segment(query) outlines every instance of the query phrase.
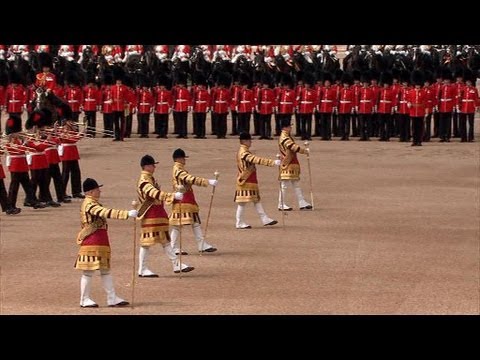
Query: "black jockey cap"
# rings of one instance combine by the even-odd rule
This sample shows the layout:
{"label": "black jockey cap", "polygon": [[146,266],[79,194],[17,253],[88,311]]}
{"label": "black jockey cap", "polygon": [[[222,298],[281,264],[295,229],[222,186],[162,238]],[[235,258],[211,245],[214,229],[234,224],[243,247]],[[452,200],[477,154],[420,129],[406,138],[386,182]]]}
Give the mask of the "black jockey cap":
{"label": "black jockey cap", "polygon": [[91,178],[87,178],[83,183],[83,191],[86,192],[96,189],[103,186],[98,184],[97,181]]}
{"label": "black jockey cap", "polygon": [[172,156],[174,160],[180,158],[188,158],[188,157],[185,153],[181,148],[179,148],[174,151]]}
{"label": "black jockey cap", "polygon": [[145,155],[141,158],[140,165],[142,167],[148,165],[154,165],[159,163],[158,161],[157,163],[151,155]]}

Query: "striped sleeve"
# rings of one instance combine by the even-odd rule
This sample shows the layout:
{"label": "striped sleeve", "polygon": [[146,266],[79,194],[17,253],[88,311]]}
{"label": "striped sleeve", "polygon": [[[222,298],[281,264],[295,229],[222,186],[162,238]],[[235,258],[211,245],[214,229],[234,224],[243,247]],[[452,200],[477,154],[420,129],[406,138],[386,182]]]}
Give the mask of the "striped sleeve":
{"label": "striped sleeve", "polygon": [[305,154],[305,148],[302,147],[296,144],[291,138],[287,137],[282,141],[282,145],[285,146],[283,147],[290,150],[294,152],[298,152],[302,154]]}
{"label": "striped sleeve", "polygon": [[168,205],[169,204],[174,201],[173,200],[174,194],[172,193],[165,192],[158,189],[152,184],[146,181],[141,184],[140,185],[140,189],[146,197],[148,197],[156,199],[161,201],[165,201]]}
{"label": "striped sleeve", "polygon": [[85,210],[85,212],[93,216],[97,216],[102,218],[121,219],[128,219],[128,210],[119,210],[107,208],[102,206],[98,204],[92,203],[93,204],[89,204]]}
{"label": "striped sleeve", "polygon": [[270,166],[270,167],[274,166],[274,160],[269,159],[257,156],[250,153],[249,152],[245,152],[242,156],[242,160],[248,163],[258,164],[259,165]]}
{"label": "striped sleeve", "polygon": [[189,184],[206,187],[208,186],[208,179],[203,178],[201,177],[193,176],[189,174],[184,170],[179,168],[176,172],[175,177],[177,181],[177,183]]}

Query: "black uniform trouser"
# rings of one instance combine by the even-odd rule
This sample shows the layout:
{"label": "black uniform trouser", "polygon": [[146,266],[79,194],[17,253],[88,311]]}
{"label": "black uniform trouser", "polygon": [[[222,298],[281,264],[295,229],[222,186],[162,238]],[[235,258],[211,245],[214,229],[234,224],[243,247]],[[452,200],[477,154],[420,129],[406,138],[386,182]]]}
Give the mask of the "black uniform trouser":
{"label": "black uniform trouser", "polygon": [[460,114],[456,111],[454,111],[452,116],[453,130],[453,137],[460,137],[459,126],[459,122]]}
{"label": "black uniform trouser", "polygon": [[296,111],[295,112],[295,135],[296,137],[301,136],[301,118],[300,114]]}
{"label": "black uniform trouser", "polygon": [[93,130],[96,130],[96,111],[85,111],[85,117],[87,122],[87,126],[91,128],[88,128],[87,130],[87,134],[92,135],[90,136],[94,137],[96,136],[96,132]]}
{"label": "black uniform trouser", "polygon": [[125,127],[124,136],[130,138],[132,131],[133,114],[132,116],[131,112],[129,115],[125,116]]}
{"label": "black uniform trouser", "polygon": [[159,113],[154,113],[154,119],[155,133],[159,135],[161,137],[166,137],[168,133],[168,113],[163,114]]}
{"label": "black uniform trouser", "polygon": [[103,116],[104,129],[106,130],[113,131],[113,122],[114,114],[112,113],[104,113]]}
{"label": "black uniform trouser", "polygon": [[72,119],[74,122],[78,122],[79,118],[80,112],[72,112]]}
{"label": "black uniform trouser", "polygon": [[391,131],[392,125],[392,115],[388,113],[377,113],[379,128],[379,135],[380,139],[385,140],[389,140],[390,138]]}
{"label": "black uniform trouser", "polygon": [[452,113],[450,112],[443,112],[445,113],[440,112],[439,115],[439,138],[442,140],[449,140],[451,136],[451,131]]}
{"label": "black uniform trouser", "polygon": [[[463,141],[472,141],[474,138],[474,113],[460,113],[459,124],[459,130],[462,142]],[[468,121],[469,126],[468,133],[468,137],[467,134],[467,122]]]}
{"label": "black uniform trouser", "polygon": [[358,114],[358,133],[360,137],[360,140],[369,140],[372,126],[372,119],[371,114]]}
{"label": "black uniform trouser", "polygon": [[348,139],[350,134],[350,122],[351,114],[349,113],[343,113],[338,115],[338,135],[343,139]]}
{"label": "black uniform trouser", "polygon": [[211,135],[217,135],[218,131],[218,126],[217,115],[218,114],[211,111]]}
{"label": "black uniform trouser", "polygon": [[8,210],[12,208],[9,201],[8,196],[3,179],[0,179],[0,205],[3,212],[5,212]]}
{"label": "black uniform trouser", "polygon": [[18,190],[21,183],[23,188],[26,195],[25,199],[25,203],[29,203],[33,204],[38,202],[33,191],[31,182],[27,172],[11,172],[11,181],[9,187],[8,198],[10,203],[12,207],[16,207],[16,203],[18,194]]}
{"label": "black uniform trouser", "polygon": [[234,136],[237,135],[238,135],[238,127],[237,123],[238,115],[237,111],[232,110],[231,112],[232,124],[232,130],[230,135]]}
{"label": "black uniform trouser", "polygon": [[439,137],[439,114],[438,112],[434,112],[433,115],[433,138]]}
{"label": "black uniform trouser", "polygon": [[65,191],[64,185],[58,162],[57,164],[50,164],[49,166],[48,173],[47,178],[48,176],[48,179],[47,183],[49,188],[52,178],[53,178],[55,190],[58,202],[62,202],[64,201]]}
{"label": "black uniform trouser", "polygon": [[321,127],[320,133],[322,137],[322,140],[330,140],[332,136],[331,125],[331,121],[332,113],[320,113],[320,117]]}
{"label": "black uniform trouser", "polygon": [[370,136],[373,137],[378,137],[379,135],[379,127],[380,129],[379,122],[379,118],[377,113],[372,113],[371,116],[372,128],[371,126]]}
{"label": "black uniform trouser", "polygon": [[38,199],[42,202],[48,202],[53,200],[49,189],[48,176],[49,168],[45,168],[43,169],[36,169],[30,171],[31,175],[32,188],[35,195],[38,187],[39,189],[39,194]]}
{"label": "black uniform trouser", "polygon": [[216,132],[217,138],[225,138],[227,133],[227,117],[228,113],[215,113],[215,116],[217,124],[217,128]]}
{"label": "black uniform trouser", "polygon": [[320,112],[316,111],[314,113],[314,135],[312,136],[319,137],[320,137],[322,133],[321,118]]}
{"label": "black uniform trouser", "polygon": [[412,135],[413,139],[412,140],[414,144],[421,144],[423,136],[424,125],[423,116],[419,117],[411,117],[412,127]]}
{"label": "black uniform trouser", "polygon": [[398,114],[399,132],[399,138],[401,142],[406,142],[409,140],[410,124],[410,118],[408,114]]}
{"label": "black uniform trouser", "polygon": [[425,119],[425,126],[423,138],[423,141],[427,141],[426,142],[430,141],[431,137],[431,125],[432,115],[431,113],[427,115]]}
{"label": "black uniform trouser", "polygon": [[352,137],[358,137],[360,133],[361,134],[359,122],[359,114],[356,112],[355,112],[351,115],[352,131]]}
{"label": "black uniform trouser", "polygon": [[337,113],[333,113],[332,116],[332,135],[335,137],[339,136],[338,125],[338,115]]}
{"label": "black uniform trouser", "polygon": [[174,113],[174,118],[178,119],[177,120],[177,129],[178,137],[182,137],[186,138],[187,136],[187,121],[188,113],[189,112],[185,111],[180,112],[176,111]]}
{"label": "black uniform trouser", "polygon": [[150,113],[137,113],[138,131],[139,134],[144,135],[148,135],[149,133],[149,123]]}
{"label": "black uniform trouser", "polygon": [[62,161],[62,178],[64,186],[65,192],[66,192],[67,187],[70,176],[71,178],[71,188],[73,196],[81,194],[81,174],[78,160],[68,160],[66,161]]}
{"label": "black uniform trouser", "polygon": [[272,132],[271,123],[271,115],[273,114],[259,114],[260,138],[261,139],[267,139],[271,138],[271,130]]}
{"label": "black uniform trouser", "polygon": [[197,137],[202,138],[204,138],[206,134],[206,125],[205,127],[206,119],[206,113],[204,112],[199,112],[197,113],[193,113],[193,117],[194,133]]}
{"label": "black uniform trouser", "polygon": [[123,140],[125,135],[125,118],[124,111],[115,111],[111,114],[113,114],[113,122],[114,126],[115,138],[117,140]]}
{"label": "black uniform trouser", "polygon": [[254,114],[253,120],[254,126],[254,134],[252,135],[256,136],[260,135],[260,122],[259,117],[260,115],[255,109]]}
{"label": "black uniform trouser", "polygon": [[299,114],[300,118],[300,133],[302,140],[311,140],[312,120],[312,113],[306,113],[302,114]]}
{"label": "black uniform trouser", "polygon": [[248,133],[250,132],[250,119],[251,113],[247,112],[245,113],[238,113],[238,129],[239,133],[245,132]]}

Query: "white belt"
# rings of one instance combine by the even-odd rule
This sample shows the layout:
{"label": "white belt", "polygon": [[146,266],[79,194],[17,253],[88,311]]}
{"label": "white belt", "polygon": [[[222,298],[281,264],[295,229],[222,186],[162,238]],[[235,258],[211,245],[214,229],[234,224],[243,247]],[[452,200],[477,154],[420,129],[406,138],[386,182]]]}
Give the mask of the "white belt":
{"label": "white belt", "polygon": [[45,149],[45,151],[50,150],[57,150],[57,147],[49,147]]}
{"label": "white belt", "polygon": [[10,103],[15,102],[20,102],[20,100],[9,100],[9,102],[12,102]]}
{"label": "white belt", "polygon": [[241,103],[251,103],[251,101],[243,100],[241,101],[239,102]]}
{"label": "white belt", "polygon": [[68,143],[64,143],[62,144],[64,147],[75,146],[76,146],[76,144]]}
{"label": "white belt", "polygon": [[293,104],[293,102],[280,102],[280,104]]}
{"label": "white belt", "polygon": [[390,103],[393,101],[384,100],[380,100],[380,102],[386,103]]}
{"label": "white belt", "polygon": [[399,102],[401,103],[406,103],[408,102],[403,100],[401,101]]}
{"label": "white belt", "polygon": [[473,102],[476,100],[470,99],[463,99],[462,102]]}
{"label": "white belt", "polygon": [[215,103],[225,103],[228,101],[223,101],[219,100],[221,101],[215,101]]}
{"label": "white belt", "polygon": [[333,102],[333,100],[321,100],[321,102]]}
{"label": "white belt", "polygon": [[371,103],[371,100],[360,100],[361,103]]}
{"label": "white belt", "polygon": [[350,103],[353,101],[347,101],[341,100],[340,103]]}
{"label": "white belt", "polygon": [[301,103],[306,104],[310,104],[314,102],[310,101],[301,101]]}
{"label": "white belt", "polygon": [[175,101],[182,102],[188,101],[189,100],[183,99],[178,99]]}
{"label": "white belt", "polygon": [[78,100],[68,100],[69,103],[78,102]]}
{"label": "white belt", "polygon": [[25,154],[23,155],[8,155],[9,157],[13,159],[16,158],[25,158],[26,155]]}
{"label": "white belt", "polygon": [[195,102],[197,103],[205,103],[208,101],[204,101],[201,100],[197,101]]}
{"label": "white belt", "polygon": [[104,103],[109,104],[113,103],[112,102],[112,100],[106,100],[108,101],[104,101]]}
{"label": "white belt", "polygon": [[446,98],[448,99],[440,99],[440,101],[449,101],[453,100],[450,98]]}
{"label": "white belt", "polygon": [[163,105],[164,104],[168,104],[168,102],[157,102],[157,104],[162,104]]}
{"label": "white belt", "polygon": [[261,103],[266,104],[272,103],[269,101],[261,101]]}
{"label": "white belt", "polygon": [[94,99],[87,98],[87,99],[84,100],[86,101],[97,101]]}
{"label": "white belt", "polygon": [[45,155],[45,152],[37,152],[33,153],[28,153],[33,156],[40,155]]}
{"label": "white belt", "polygon": [[150,105],[150,103],[140,103],[140,105]]}

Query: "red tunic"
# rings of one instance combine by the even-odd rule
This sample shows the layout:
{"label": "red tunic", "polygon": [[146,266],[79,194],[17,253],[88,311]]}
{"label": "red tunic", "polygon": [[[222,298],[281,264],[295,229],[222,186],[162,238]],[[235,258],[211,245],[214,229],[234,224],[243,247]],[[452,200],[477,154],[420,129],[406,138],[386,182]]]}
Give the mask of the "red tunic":
{"label": "red tunic", "polygon": [[161,88],[157,86],[154,91],[155,93],[155,113],[162,114],[168,114],[169,110],[172,106],[173,105],[173,101],[171,91],[170,91],[166,89],[161,89]]}

